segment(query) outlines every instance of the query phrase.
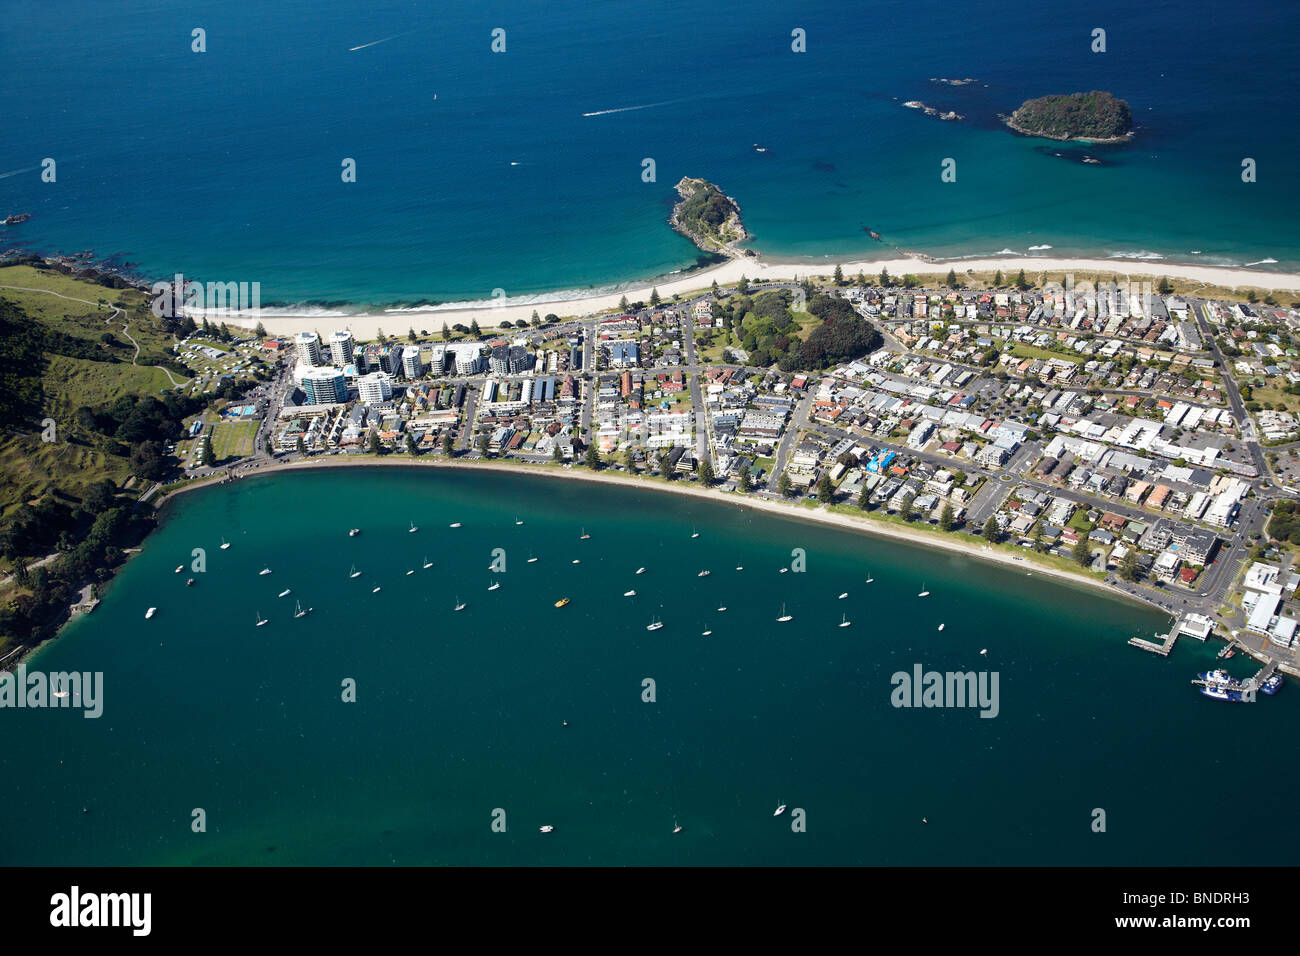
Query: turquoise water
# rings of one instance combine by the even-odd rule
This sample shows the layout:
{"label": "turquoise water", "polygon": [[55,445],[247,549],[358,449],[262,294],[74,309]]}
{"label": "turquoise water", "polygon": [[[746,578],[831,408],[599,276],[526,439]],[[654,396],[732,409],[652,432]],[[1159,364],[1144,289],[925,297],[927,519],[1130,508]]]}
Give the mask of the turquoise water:
{"label": "turquoise water", "polygon": [[[665,224],[680,176],[714,179],[740,202],[758,250],[775,258],[895,257],[895,246],[947,257],[1051,246],[1050,254],[1159,255],[1174,260],[1300,270],[1300,250],[1292,224],[1300,208],[1300,185],[1290,171],[1300,147],[1300,128],[1288,122],[1300,74],[1300,7],[1260,0],[1210,7],[1179,2],[886,0],[868,5],[838,0],[797,11],[781,0],[726,4],[503,0],[488,9],[474,2],[238,2],[185,9],[148,0],[66,0],[52,16],[45,6],[10,4],[0,39],[0,82],[11,94],[0,150],[0,212],[32,212],[31,222],[0,231],[0,245],[119,255],[153,277],[183,272],[210,281],[261,281],[263,303],[461,301],[600,286],[688,268],[698,252]],[[1059,157],[1060,144],[1013,136],[996,119],[1031,95],[1106,88],[1130,101],[1141,132],[1131,145],[1092,148],[1104,167]],[[964,113],[965,123],[944,123],[900,106],[911,98]],[[58,183],[41,183],[39,164],[45,156],[58,160]],[[342,184],[339,166],[346,156],[358,161],[357,183]],[[939,76],[978,78],[976,86],[953,88],[929,82]],[[190,30],[206,28],[208,53],[190,52]],[[1108,53],[1090,52],[1093,28],[1107,28]],[[490,53],[490,30],[507,29],[506,53]],[[1258,182],[1241,183],[1241,160],[1258,163]],[[806,30],[807,53],[791,53],[791,30]],[[939,181],[944,158],[957,160],[957,182]],[[645,157],[656,160],[656,182],[640,179]],[[863,227],[881,232],[891,247],[871,242]]]}
{"label": "turquoise water", "polygon": [[[369,468],[281,474],[186,494],[114,582],[99,610],[73,624],[29,666],[104,672],[104,716],[89,721],[73,710],[0,710],[6,743],[0,755],[6,821],[0,864],[1296,864],[1294,845],[1260,836],[1288,810],[1298,770],[1277,757],[1276,730],[1296,721],[1297,688],[1241,708],[1203,698],[1187,683],[1217,649],[1184,640],[1168,661],[1126,647],[1125,638],[1163,627],[1157,613],[1008,568],[716,503],[526,475]],[[925,669],[998,671],[1000,714],[989,720],[970,709],[897,709],[890,704],[892,673]],[[205,547],[208,569],[190,590],[172,568]],[[806,834],[771,816],[778,802],[806,811]],[[1107,810],[1107,833],[1090,833],[1091,811]],[[207,833],[190,832],[193,808],[207,811]],[[356,680],[357,702],[340,701],[343,679]],[[505,549],[505,573],[488,572],[495,548]],[[507,832],[491,832],[493,809],[506,810]],[[781,574],[802,547],[808,570]],[[294,621],[291,602],[299,598],[315,612]],[[644,678],[655,680],[656,702],[642,702]],[[776,623],[783,603],[794,620]]]}

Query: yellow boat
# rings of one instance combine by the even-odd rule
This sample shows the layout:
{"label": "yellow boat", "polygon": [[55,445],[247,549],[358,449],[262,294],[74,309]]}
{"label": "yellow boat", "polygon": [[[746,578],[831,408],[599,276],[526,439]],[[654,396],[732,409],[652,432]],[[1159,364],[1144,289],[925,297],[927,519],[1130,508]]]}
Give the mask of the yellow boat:
{"label": "yellow boat", "polygon": [[570,601],[569,597],[565,597],[553,603],[555,607],[558,608],[566,606]]}

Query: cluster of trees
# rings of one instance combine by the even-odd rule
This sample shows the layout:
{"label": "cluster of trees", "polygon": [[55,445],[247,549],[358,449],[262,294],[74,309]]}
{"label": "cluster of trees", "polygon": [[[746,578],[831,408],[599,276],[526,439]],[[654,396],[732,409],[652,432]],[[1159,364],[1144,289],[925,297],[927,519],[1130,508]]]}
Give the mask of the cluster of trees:
{"label": "cluster of trees", "polygon": [[823,321],[802,343],[795,339],[780,366],[785,371],[805,369],[818,370],[862,356],[879,348],[882,343],[882,336],[871,324],[861,317],[846,299],[819,294],[808,303],[808,312]]}
{"label": "cluster of trees", "polygon": [[1280,500],[1275,503],[1267,528],[1268,535],[1274,539],[1300,545],[1300,514],[1297,510],[1296,502],[1289,500]]}

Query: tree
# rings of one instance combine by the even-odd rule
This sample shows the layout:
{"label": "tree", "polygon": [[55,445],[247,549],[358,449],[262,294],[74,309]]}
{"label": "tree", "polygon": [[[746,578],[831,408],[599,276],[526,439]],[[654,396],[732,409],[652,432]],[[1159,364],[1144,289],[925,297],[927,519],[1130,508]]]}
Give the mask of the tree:
{"label": "tree", "polygon": [[947,531],[951,530],[955,521],[955,513],[950,503],[944,506],[941,513],[938,524],[940,530]]}
{"label": "tree", "polygon": [[720,292],[720,288],[715,278],[711,284],[711,291],[714,296],[718,296]]}
{"label": "tree", "polygon": [[470,327],[470,333],[475,338],[481,338],[481,330],[476,320],[472,320]]}
{"label": "tree", "polygon": [[620,311],[626,313],[629,309],[629,304],[626,295],[623,295],[620,300],[619,305]]}
{"label": "tree", "polygon": [[1025,274],[1023,269],[1020,269],[1015,284],[1018,289],[1022,291],[1026,290],[1028,288],[1028,284],[1026,280]]}
{"label": "tree", "polygon": [[263,323],[259,321],[255,329],[255,335],[259,338],[265,339],[268,335],[268,334]]}
{"label": "tree", "polygon": [[303,454],[307,451],[305,441],[302,435],[299,435],[296,440],[295,445],[295,449],[298,454]]}
{"label": "tree", "polygon": [[1036,522],[1031,537],[1033,550],[1040,553],[1045,550],[1045,546],[1041,522]]}
{"label": "tree", "polygon": [[368,449],[371,454],[379,455],[382,451],[382,449],[378,433],[377,431],[373,430],[370,433]]}
{"label": "tree", "polygon": [[204,441],[201,457],[201,464],[206,467],[213,467],[216,463],[215,455],[213,449],[211,440]]}
{"label": "tree", "polygon": [[413,457],[417,455],[417,446],[414,436],[408,432],[405,437],[405,448],[407,454]]}
{"label": "tree", "polygon": [[778,478],[777,491],[783,497],[793,497],[793,487],[787,473],[782,472]]}
{"label": "tree", "polygon": [[552,459],[556,462],[563,462],[563,454],[560,446],[558,443],[553,446]]}
{"label": "tree", "polygon": [[916,496],[914,492],[908,492],[902,500],[900,507],[900,514],[906,521],[910,522],[914,520],[914,504]]}
{"label": "tree", "polygon": [[1136,581],[1138,578],[1138,571],[1136,551],[1130,547],[1121,562],[1120,569],[1120,574],[1126,581]]}
{"label": "tree", "polygon": [[1157,290],[1160,295],[1168,295],[1173,292],[1173,288],[1167,277],[1162,276],[1157,286]]}
{"label": "tree", "polygon": [[649,299],[649,303],[652,308],[656,308],[660,305],[661,301],[657,288],[658,287],[652,288],[652,289]]}
{"label": "tree", "polygon": [[674,466],[669,455],[666,453],[662,455],[659,464],[659,470],[660,476],[667,480],[671,480],[674,470]]}
{"label": "tree", "polygon": [[414,330],[413,326],[408,328],[408,341],[412,343],[416,342],[417,338],[415,330]]}
{"label": "tree", "polygon": [[1091,548],[1088,542],[1088,538],[1086,534],[1081,534],[1078,540],[1072,550],[1072,558],[1082,567],[1087,567],[1091,564],[1092,560]]}
{"label": "tree", "polygon": [[480,453],[484,458],[490,458],[490,437],[486,431],[480,433],[477,445]]}
{"label": "tree", "polygon": [[997,522],[994,516],[990,516],[986,521],[983,527],[983,535],[988,541],[996,543],[1000,540],[1000,530]]}
{"label": "tree", "polygon": [[592,444],[587,447],[584,462],[586,466],[594,470],[598,470],[601,466],[601,459],[596,445]]}
{"label": "tree", "polygon": [[629,446],[622,451],[622,458],[625,469],[629,472],[633,472],[635,465],[635,461],[632,449]]}
{"label": "tree", "polygon": [[864,511],[868,510],[869,505],[870,493],[865,483],[860,490],[857,499],[857,506],[860,510]]}
{"label": "tree", "polygon": [[825,504],[831,503],[834,496],[834,487],[828,475],[822,475],[818,482],[817,493],[819,501]]}
{"label": "tree", "polygon": [[742,274],[737,284],[737,291],[743,294],[749,292],[749,285],[746,277]]}
{"label": "tree", "polygon": [[451,333],[449,328],[446,322],[442,323],[441,336],[444,341],[448,341],[450,337]]}
{"label": "tree", "polygon": [[954,269],[950,268],[944,283],[951,289],[955,289],[957,286],[957,278]]}
{"label": "tree", "polygon": [[715,480],[715,473],[712,464],[707,458],[699,462],[697,469],[697,473],[702,482],[707,486],[711,486]]}
{"label": "tree", "polygon": [[887,268],[882,267],[879,278],[880,285],[884,288],[889,288],[891,284],[890,277]]}
{"label": "tree", "polygon": [[833,279],[834,283],[837,287],[845,285],[843,270],[840,264],[836,264],[833,274]]}
{"label": "tree", "polygon": [[130,464],[132,472],[140,478],[153,480],[161,477],[165,469],[162,457],[162,445],[155,441],[145,441],[133,447],[130,457]]}
{"label": "tree", "polygon": [[752,483],[748,467],[742,469],[738,478],[737,486],[738,490],[744,493],[748,493],[752,488]]}
{"label": "tree", "polygon": [[530,323],[533,328],[537,328],[541,326],[541,320],[537,311],[533,309],[531,316]]}
{"label": "tree", "polygon": [[1003,275],[1000,269],[996,271],[993,281],[993,286],[996,288],[1002,286],[1003,282]]}
{"label": "tree", "polygon": [[454,447],[454,439],[449,431],[442,436],[442,449],[444,454],[450,457],[453,453]]}

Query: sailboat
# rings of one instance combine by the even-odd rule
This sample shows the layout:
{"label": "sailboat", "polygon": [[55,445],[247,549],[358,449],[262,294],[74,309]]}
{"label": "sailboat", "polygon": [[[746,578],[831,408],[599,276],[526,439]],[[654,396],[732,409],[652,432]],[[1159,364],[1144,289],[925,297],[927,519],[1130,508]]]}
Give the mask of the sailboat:
{"label": "sailboat", "polygon": [[530,556],[527,560],[527,563],[537,563],[538,558],[530,552]]}
{"label": "sailboat", "polygon": [[639,567],[634,573],[639,575],[645,572],[646,568],[644,567]]}
{"label": "sailboat", "polygon": [[739,572],[744,570],[743,566],[737,566],[735,570]]}
{"label": "sailboat", "polygon": [[230,548],[230,543],[226,541],[223,536],[220,548],[222,550],[226,550]]}
{"label": "sailboat", "polygon": [[873,583],[874,581],[874,577],[870,575],[870,571],[868,575],[869,576],[865,579],[865,583]]}
{"label": "sailboat", "polygon": [[580,563],[580,559],[573,559],[572,564],[576,564],[575,565]]}
{"label": "sailboat", "polygon": [[727,606],[724,605],[717,608],[718,612],[724,612],[727,610]]}
{"label": "sailboat", "polygon": [[919,592],[918,597],[925,597],[930,595],[930,591],[926,589],[925,585],[923,584],[923,589]]}
{"label": "sailboat", "polygon": [[590,538],[589,534],[585,532],[585,527],[584,527],[580,536],[580,540],[585,540]]}
{"label": "sailboat", "polygon": [[629,597],[636,596],[637,592],[633,589],[624,592],[624,597]]}
{"label": "sailboat", "polygon": [[838,626],[842,628],[850,626],[852,622],[848,622],[846,613],[842,617],[842,622]]}
{"label": "sailboat", "polygon": [[293,617],[296,619],[305,617],[311,612],[312,608],[303,609],[299,600],[296,603],[296,609]]}
{"label": "sailboat", "polygon": [[699,532],[693,528],[693,533],[692,531],[691,537],[692,539],[700,537],[699,536]]}
{"label": "sailboat", "polygon": [[433,566],[433,562],[429,561],[426,554],[424,559],[423,566],[422,564],[423,569],[427,569]]}
{"label": "sailboat", "polygon": [[847,598],[848,596],[848,592],[842,592],[838,597],[839,601]]}
{"label": "sailboat", "polygon": [[279,593],[278,597],[284,597],[290,594],[292,589],[287,588]]}
{"label": "sailboat", "polygon": [[652,622],[646,627],[647,631],[652,631],[660,629],[663,627],[663,623],[653,618],[652,617]]}
{"label": "sailboat", "polygon": [[682,832],[684,828],[674,819],[674,826],[672,832],[674,835]]}
{"label": "sailboat", "polygon": [[709,636],[713,633],[711,629],[709,629],[702,632],[702,636]]}
{"label": "sailboat", "polygon": [[515,520],[515,525],[517,526],[521,526],[525,523],[521,520],[517,516]]}
{"label": "sailboat", "polygon": [[700,577],[707,577],[712,573],[708,570],[701,570],[697,576]]}
{"label": "sailboat", "polygon": [[256,624],[255,626],[259,627],[265,625],[269,621],[260,617],[260,612],[255,612],[256,616]]}
{"label": "sailboat", "polygon": [[353,564],[350,573],[349,577],[352,579],[358,578],[363,573],[356,568],[355,564]]}
{"label": "sailboat", "polygon": [[267,566],[262,569],[259,573],[259,576],[264,575],[268,575],[272,573],[271,569]]}
{"label": "sailboat", "polygon": [[372,589],[372,593],[379,593],[381,589],[381,586],[377,586]]}
{"label": "sailboat", "polygon": [[419,530],[413,521],[412,521],[408,530],[408,533],[414,533]]}
{"label": "sailboat", "polygon": [[499,581],[494,581],[489,585],[488,591],[493,591],[498,589],[502,586]]}
{"label": "sailboat", "polygon": [[779,622],[787,622],[792,620],[792,616],[786,612],[785,603],[782,606],[782,614],[776,620]]}
{"label": "sailboat", "polygon": [[407,573],[406,571],[406,576],[409,576],[414,574],[414,569],[412,568],[413,569],[408,569]]}
{"label": "sailboat", "polygon": [[467,607],[466,603],[460,601],[459,597],[456,598],[456,603],[453,609],[455,611],[461,611]]}

